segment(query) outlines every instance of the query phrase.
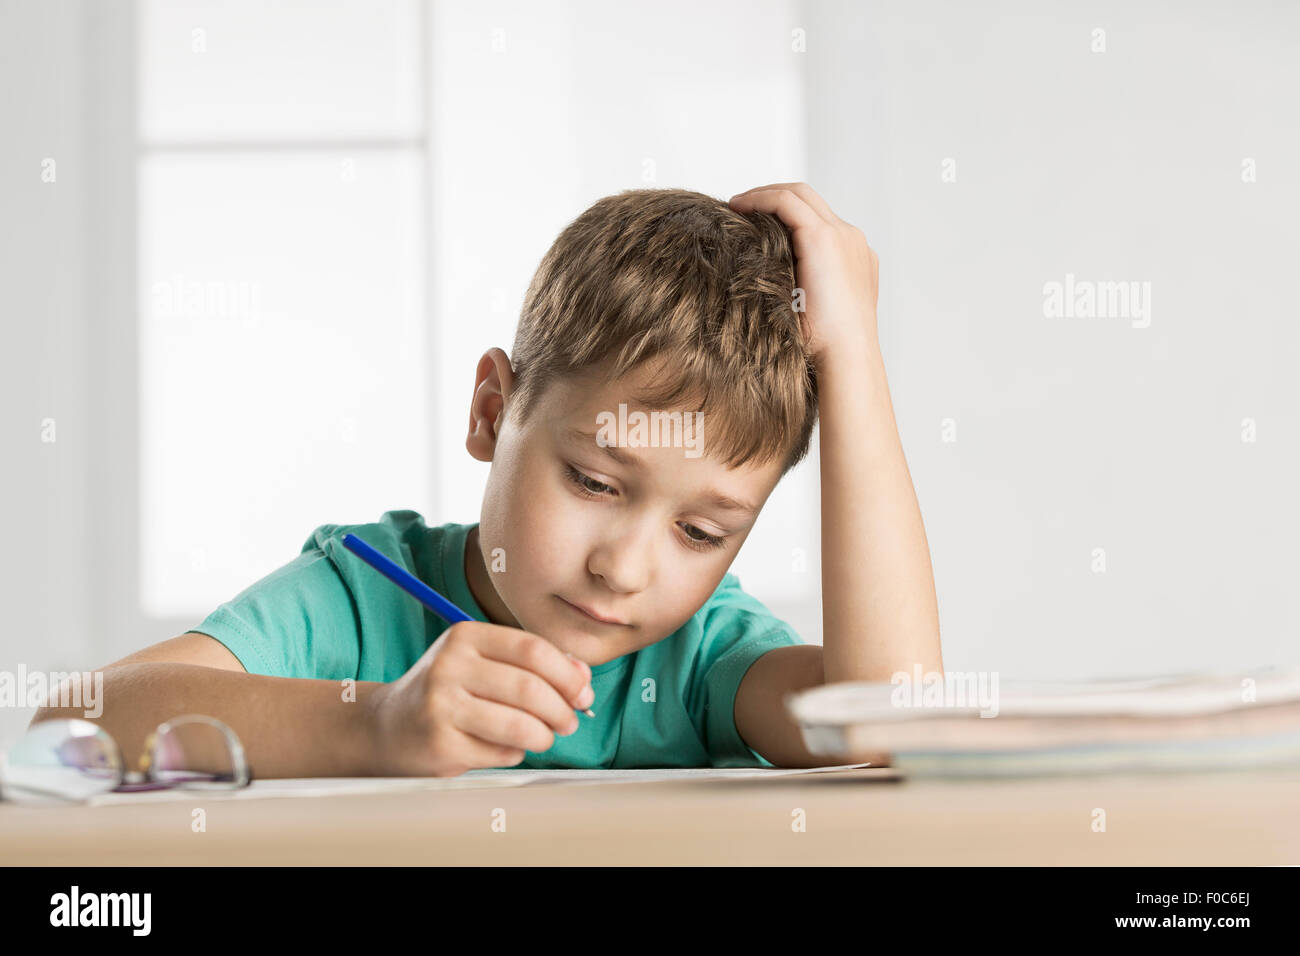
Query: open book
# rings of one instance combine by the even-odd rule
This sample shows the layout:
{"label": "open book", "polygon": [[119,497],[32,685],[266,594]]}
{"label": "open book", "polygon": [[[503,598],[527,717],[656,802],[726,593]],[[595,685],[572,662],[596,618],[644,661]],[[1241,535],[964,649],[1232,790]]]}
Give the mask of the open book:
{"label": "open book", "polygon": [[1241,672],[1219,672],[1098,681],[998,681],[995,675],[927,675],[895,683],[849,682],[828,685],[788,696],[786,706],[799,723],[809,750],[844,760],[855,754],[891,751],[895,767],[907,774],[991,776],[1049,772],[1210,769],[1289,766],[1300,769],[1300,669],[1268,669]]}

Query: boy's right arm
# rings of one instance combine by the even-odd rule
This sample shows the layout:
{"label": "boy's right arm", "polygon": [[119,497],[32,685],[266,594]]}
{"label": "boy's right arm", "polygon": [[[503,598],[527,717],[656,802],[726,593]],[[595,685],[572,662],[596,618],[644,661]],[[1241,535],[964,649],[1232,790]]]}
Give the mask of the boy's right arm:
{"label": "boy's right arm", "polygon": [[[147,736],[165,721],[183,714],[200,713],[222,721],[238,735],[257,778],[390,775],[455,776],[470,768],[512,765],[523,759],[525,749],[540,752],[552,746],[555,734],[576,731],[574,710],[591,704],[590,669],[536,634],[479,622],[463,622],[449,627],[402,677],[391,683],[355,681],[346,696],[342,681],[248,674],[234,654],[213,637],[193,631],[136,653],[103,669],[102,713],[93,720],[120,744],[127,767],[137,767]],[[42,707],[31,723],[62,717],[84,718],[84,708]]]}
{"label": "boy's right arm", "polygon": [[[165,721],[183,714],[197,713],[216,718],[234,730],[257,777],[364,776],[376,772],[367,714],[374,693],[383,683],[356,681],[354,701],[346,701],[340,681],[275,677],[247,673],[237,657],[221,643],[206,634],[191,632],[144,649],[103,668],[102,713],[92,720],[120,745],[127,768],[136,768],[148,735]],[[31,723],[58,718],[84,718],[85,707],[40,707]]]}

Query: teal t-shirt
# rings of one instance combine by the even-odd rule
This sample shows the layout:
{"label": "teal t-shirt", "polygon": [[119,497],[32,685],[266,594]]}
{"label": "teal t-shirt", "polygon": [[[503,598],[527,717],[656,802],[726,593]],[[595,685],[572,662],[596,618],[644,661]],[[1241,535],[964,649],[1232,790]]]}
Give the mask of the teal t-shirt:
{"label": "teal t-shirt", "polygon": [[[354,533],[479,621],[489,620],[472,596],[463,568],[466,539],[474,524],[447,524],[430,529],[416,511],[395,509],[369,525],[321,525],[310,535],[298,556],[222,604],[192,630],[209,635],[228,647],[248,672],[281,677],[391,682],[406,672],[449,625],[342,545],[344,535]],[[727,573],[707,602],[677,631],[654,644],[592,668],[595,718],[579,715],[579,729],[570,736],[556,735],[554,745],[543,753],[528,752],[516,768],[772,767],[771,763],[743,742],[734,724],[734,700],[743,675],[761,655],[774,648],[804,643],[790,626],[741,589],[738,578]]]}

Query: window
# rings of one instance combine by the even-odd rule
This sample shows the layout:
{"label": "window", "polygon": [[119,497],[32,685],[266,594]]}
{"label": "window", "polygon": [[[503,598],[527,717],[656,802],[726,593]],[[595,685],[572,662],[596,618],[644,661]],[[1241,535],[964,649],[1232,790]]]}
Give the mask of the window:
{"label": "window", "polygon": [[312,528],[328,521],[371,521],[390,507],[418,507],[431,488],[424,299],[427,129],[423,114],[423,11],[415,2],[143,2],[138,5],[138,210],[140,605],[145,616],[199,616],[294,556]]}

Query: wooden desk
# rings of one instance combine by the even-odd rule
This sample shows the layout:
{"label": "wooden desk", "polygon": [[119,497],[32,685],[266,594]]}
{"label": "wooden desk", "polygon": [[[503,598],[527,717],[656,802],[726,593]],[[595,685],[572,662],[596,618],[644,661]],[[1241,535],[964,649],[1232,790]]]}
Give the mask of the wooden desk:
{"label": "wooden desk", "polygon": [[[443,865],[577,864],[588,865],[760,864],[913,865],[1233,865],[1300,864],[1300,770],[1282,772],[1126,775],[993,781],[880,780],[889,770],[853,770],[755,780],[572,785],[539,783],[518,788],[304,798],[216,799],[105,807],[29,807],[0,803],[0,861],[6,864],[109,865]],[[207,832],[191,832],[191,809],[205,807]],[[506,810],[506,832],[492,832],[493,808]],[[1106,833],[1092,831],[1093,808],[1106,811]],[[806,812],[806,832],[791,831],[795,808]]]}

